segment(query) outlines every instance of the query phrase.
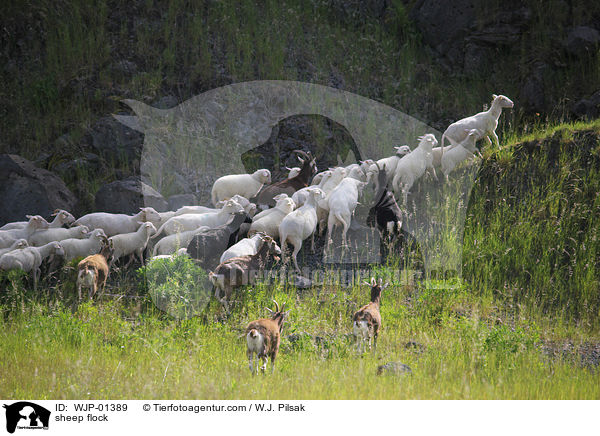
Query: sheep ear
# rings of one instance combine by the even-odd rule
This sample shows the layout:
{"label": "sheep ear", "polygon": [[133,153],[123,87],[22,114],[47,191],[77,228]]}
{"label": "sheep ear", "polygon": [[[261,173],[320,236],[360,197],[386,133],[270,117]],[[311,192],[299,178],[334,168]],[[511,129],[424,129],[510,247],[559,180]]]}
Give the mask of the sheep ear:
{"label": "sheep ear", "polygon": [[387,281],[382,287],[381,289],[382,291],[388,287],[389,285],[389,284]]}
{"label": "sheep ear", "polygon": [[376,280],[373,276],[371,279],[371,286],[376,286],[377,284]]}
{"label": "sheep ear", "polygon": [[492,94],[493,99],[496,99],[498,96],[496,94]]}

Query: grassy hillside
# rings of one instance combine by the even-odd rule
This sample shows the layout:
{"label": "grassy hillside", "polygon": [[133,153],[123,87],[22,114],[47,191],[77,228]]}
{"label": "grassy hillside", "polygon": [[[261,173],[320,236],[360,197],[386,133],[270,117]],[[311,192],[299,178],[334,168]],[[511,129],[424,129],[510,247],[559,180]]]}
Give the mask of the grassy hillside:
{"label": "grassy hillside", "polygon": [[[300,291],[276,281],[273,285],[262,282],[237,295],[237,303],[228,317],[214,300],[195,319],[177,320],[155,308],[138,273],[119,271],[112,273],[107,296],[90,304],[74,305],[74,271],[67,268],[44,280],[42,291],[34,295],[22,274],[3,274],[0,331],[0,396],[6,398],[333,398],[580,399],[600,399],[599,275],[599,216],[600,122],[566,125],[535,132],[518,142],[515,137],[499,151],[487,150],[470,202],[464,239],[464,279],[424,283],[395,279],[399,259],[392,259],[387,265],[373,266],[369,273],[394,282],[384,293],[381,307],[384,326],[377,350],[359,357],[349,336],[352,313],[368,299],[369,288],[358,283],[344,288],[333,278],[320,287]],[[247,368],[243,330],[249,321],[265,315],[272,298],[293,307],[274,374],[252,379]],[[171,273],[166,295],[173,306],[196,292],[192,265],[182,261],[179,274]],[[376,366],[392,361],[401,361],[412,367],[413,375],[375,377]],[[170,267],[157,264],[155,271]]]}
{"label": "grassy hillside", "polygon": [[[600,16],[598,5],[574,4],[566,11],[562,1],[527,2],[531,13],[528,30],[513,43],[496,48],[494,65],[469,73],[447,70],[424,44],[409,14],[415,2],[395,0],[380,12],[375,11],[377,2],[299,0],[267,1],[259,9],[253,1],[204,2],[137,0],[126,3],[106,0],[83,1],[9,0],[0,6],[3,23],[0,77],[0,150],[18,153],[34,159],[43,151],[57,154],[53,157],[80,155],[77,142],[84,130],[102,116],[122,110],[119,101],[128,97],[152,103],[164,95],[174,95],[179,102],[217,86],[249,80],[284,79],[305,81],[338,87],[380,101],[442,129],[450,122],[487,104],[492,93],[504,93],[516,100],[515,110],[502,118],[501,130],[524,132],[537,116],[519,103],[520,87],[541,60],[550,63],[542,82],[548,109],[537,117],[556,122],[569,115],[567,109],[576,99],[593,94],[600,79],[597,52],[575,59],[558,50],[569,25],[585,24],[588,17]],[[497,11],[511,8],[501,2],[484,2],[485,6],[478,10],[477,26],[484,28]],[[69,134],[69,141],[54,143],[63,134]]]}

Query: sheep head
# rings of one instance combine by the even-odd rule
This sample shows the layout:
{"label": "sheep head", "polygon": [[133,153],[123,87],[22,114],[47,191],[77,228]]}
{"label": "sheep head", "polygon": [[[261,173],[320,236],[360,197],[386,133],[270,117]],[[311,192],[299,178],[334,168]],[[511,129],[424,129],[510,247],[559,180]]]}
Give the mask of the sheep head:
{"label": "sheep head", "polygon": [[498,95],[494,94],[492,95],[493,101],[492,99],[492,104],[495,104],[494,103],[498,105],[502,108],[512,108],[514,107],[514,103],[507,97],[503,95]]}

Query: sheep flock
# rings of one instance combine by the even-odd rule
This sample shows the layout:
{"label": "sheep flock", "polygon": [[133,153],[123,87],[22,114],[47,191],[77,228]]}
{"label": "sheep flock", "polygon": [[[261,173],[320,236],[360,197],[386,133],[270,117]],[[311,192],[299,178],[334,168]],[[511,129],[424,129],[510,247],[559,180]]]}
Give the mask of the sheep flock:
{"label": "sheep flock", "polygon": [[[291,264],[285,248],[288,243],[292,246],[291,261],[296,271],[300,271],[296,255],[309,237],[314,251],[314,236],[326,234],[325,245],[330,246],[334,227],[341,228],[343,247],[347,247],[347,232],[364,190],[370,186],[376,194],[369,216],[373,215],[372,223],[382,234],[399,231],[402,225],[400,211],[405,210],[415,182],[428,173],[440,184],[436,170],[443,174],[446,182],[455,169],[481,155],[475,144],[480,140],[500,147],[496,129],[503,108],[513,108],[513,102],[507,97],[494,95],[489,109],[451,124],[442,135],[440,142],[430,132],[416,139],[416,146],[396,146],[391,156],[375,161],[370,159],[344,167],[335,167],[318,172],[314,156],[296,149],[299,167],[289,168],[289,175],[283,180],[272,183],[269,169],[260,169],[252,174],[226,174],[214,182],[211,194],[212,207],[189,205],[176,210],[160,213],[150,207],[144,207],[135,215],[94,212],[75,219],[68,211],[57,210],[51,223],[39,215],[27,217],[28,221],[9,223],[0,228],[0,271],[18,269],[32,274],[35,288],[39,280],[42,262],[57,267],[59,258],[66,262],[80,258],[77,287],[80,300],[82,287],[90,288],[89,297],[95,296],[97,288],[103,288],[110,270],[128,266],[135,261],[143,265],[156,259],[171,258],[176,255],[189,256],[209,273],[218,297],[222,289],[225,295],[220,301],[226,305],[234,288],[250,283],[272,257],[285,266]],[[266,360],[267,354],[274,362],[278,344],[278,334],[287,313],[277,305],[272,319],[259,320],[248,326],[247,339],[251,371],[253,353]],[[370,343],[364,314],[355,319],[355,334]],[[371,304],[378,308],[378,297]],[[373,281],[372,287],[384,288]],[[375,341],[380,320],[374,332]]]}

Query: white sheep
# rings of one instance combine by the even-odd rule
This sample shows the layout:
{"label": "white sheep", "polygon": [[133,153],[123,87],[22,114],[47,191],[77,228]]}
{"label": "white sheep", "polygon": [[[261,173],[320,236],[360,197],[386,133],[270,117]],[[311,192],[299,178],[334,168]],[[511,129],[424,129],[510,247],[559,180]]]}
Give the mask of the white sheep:
{"label": "white sheep", "polygon": [[388,175],[391,175],[395,173],[397,165],[401,158],[410,153],[412,151],[408,145],[404,145],[400,146],[393,146],[396,151],[394,155],[380,159],[370,165],[365,171],[367,176],[367,183],[374,179],[376,180],[375,188],[375,192],[378,192],[379,188],[377,185],[377,179],[375,178],[379,172],[379,168],[385,168]]}
{"label": "white sheep", "polygon": [[264,242],[265,233],[256,233],[251,237],[243,239],[238,242],[230,247],[221,255],[219,263],[223,263],[232,258],[236,257],[249,255],[250,256],[255,255],[259,251],[262,246]]}
{"label": "white sheep", "polygon": [[286,166],[285,169],[289,171],[287,178],[290,179],[297,176],[300,172],[300,168],[298,167],[296,167],[290,168]]}
{"label": "white sheep", "polygon": [[192,214],[184,214],[179,216],[175,216],[169,220],[158,229],[152,239],[156,239],[163,233],[167,235],[171,235],[175,233],[193,230],[203,226],[214,228],[224,224],[231,218],[231,215],[237,212],[244,212],[243,207],[233,200],[227,200],[224,207],[216,213]]}
{"label": "white sheep", "polygon": [[149,239],[152,234],[156,232],[155,226],[149,222],[144,222],[136,232],[121,234],[113,236],[108,239],[112,251],[111,266],[120,258],[126,256],[131,256],[126,266],[127,267],[133,260],[135,255],[137,255],[142,265],[144,265],[143,253],[147,245]]}
{"label": "white sheep", "polygon": [[58,242],[52,242],[40,247],[27,247],[4,254],[0,259],[0,270],[21,270],[25,272],[33,272],[34,286],[35,291],[37,288],[37,284],[41,272],[40,267],[43,260],[51,255],[64,255],[63,247]]}
{"label": "white sheep", "polygon": [[[59,228],[66,224],[70,224],[74,222],[75,218],[68,212],[64,210],[57,210],[50,215],[55,217],[52,222],[49,223],[49,228]],[[21,229],[27,225],[28,221],[20,221],[16,222],[9,223],[1,227],[0,226],[0,230],[4,230]]]}
{"label": "white sheep", "polygon": [[167,255],[158,255],[154,256],[149,259],[148,264],[149,265],[156,261],[163,259],[167,259],[170,261],[174,261],[176,257],[180,256],[184,256],[189,257],[189,255],[186,248],[180,248],[180,249],[175,252],[175,253]]}
{"label": "white sheep", "polygon": [[58,228],[39,230],[33,233],[28,240],[29,245],[38,247],[54,241],[58,242],[62,240],[71,238],[82,239],[87,237],[89,230],[86,226],[77,226],[66,229],[67,228]]}
{"label": "white sheep", "polygon": [[219,201],[229,199],[236,194],[238,194],[246,198],[251,198],[257,195],[265,183],[271,183],[271,172],[267,169],[260,169],[251,174],[241,174],[229,175],[221,177],[214,182],[211,193],[212,204],[216,206]]}
{"label": "white sheep", "polygon": [[103,243],[107,241],[106,233],[101,229],[95,229],[90,233],[86,239],[77,239],[73,238],[60,241],[60,245],[63,247],[64,253],[64,259],[66,263],[76,258],[89,256],[90,255],[97,254],[101,251]]}
{"label": "white sheep", "polygon": [[[282,200],[288,199],[290,198],[287,193],[282,193],[273,197],[273,200],[275,200],[276,204],[274,208],[267,209],[262,211],[252,217],[253,222],[257,221],[267,216],[272,213],[279,204],[283,204],[288,203]],[[294,208],[296,203],[294,201]],[[300,191],[295,191],[298,192]]]}
{"label": "white sheep", "polygon": [[401,192],[403,193],[404,203],[406,206],[408,194],[414,183],[417,180],[423,175],[426,169],[431,169],[436,179],[437,179],[433,165],[433,158],[431,150],[437,144],[437,140],[433,134],[427,134],[419,138],[420,140],[418,147],[408,154],[401,158],[396,167],[396,171],[392,183],[393,189],[397,196]]}
{"label": "white sheep", "polygon": [[477,129],[472,129],[464,140],[457,146],[446,152],[441,159],[441,165],[446,181],[448,181],[448,176],[458,164],[467,159],[474,156],[474,152],[477,151],[475,143],[480,137],[480,133]]}
{"label": "white sheep", "polygon": [[358,203],[358,197],[367,183],[359,180],[347,177],[329,194],[327,201],[329,209],[327,237],[327,245],[331,245],[331,235],[336,225],[342,225],[342,244],[347,247],[346,235],[349,228],[354,211]]}
{"label": "white sheep", "polygon": [[322,182],[331,176],[332,173],[331,170],[326,170],[316,174],[313,178],[311,182],[311,186],[316,186],[321,187]]}
{"label": "white sheep", "polygon": [[143,207],[136,215],[117,214],[98,212],[85,215],[76,220],[74,224],[87,226],[90,230],[99,229],[103,229],[108,238],[115,235],[134,232],[139,228],[140,222],[150,221],[156,226],[161,220],[161,216],[151,207]]}
{"label": "white sheep", "polygon": [[481,137],[486,139],[488,145],[492,144],[491,136],[499,148],[499,140],[495,131],[498,125],[498,121],[503,108],[512,108],[515,104],[507,97],[502,95],[498,96],[494,94],[490,108],[486,111],[481,112],[469,117],[462,119],[451,124],[442,135],[441,146],[443,147],[446,138],[453,147],[456,146],[464,140],[472,129],[476,129],[481,133]]}
{"label": "white sheep", "polygon": [[287,197],[279,200],[277,203],[275,208],[270,209],[271,213],[258,219],[253,221],[248,232],[248,236],[252,236],[254,234],[260,232],[267,234],[273,238],[277,238],[279,234],[279,227],[284,217],[293,211],[296,205],[291,198]]}
{"label": "white sheep", "polygon": [[13,243],[19,239],[28,239],[37,230],[49,228],[49,223],[42,217],[38,215],[33,216],[27,215],[28,222],[24,228],[0,231],[0,249],[10,247]]}
{"label": "white sheep", "polygon": [[0,257],[5,254],[11,251],[27,247],[29,246],[27,240],[23,239],[19,239],[14,242],[10,247],[4,249],[0,249]]}
{"label": "white sheep", "polygon": [[347,170],[343,167],[338,167],[331,169],[332,173],[330,177],[321,184],[320,189],[324,192],[324,197],[317,202],[317,216],[319,227],[319,234],[323,234],[325,227],[329,209],[327,200],[329,193],[347,176]]}
{"label": "white sheep", "polygon": [[201,226],[200,228],[188,231],[173,234],[160,239],[153,248],[153,257],[160,255],[170,255],[178,251],[178,249],[187,247],[195,235],[209,229],[209,226]]}
{"label": "white sheep", "polygon": [[325,194],[321,189],[314,187],[309,187],[311,195],[302,206],[284,217],[279,228],[279,232],[282,256],[282,263],[285,258],[285,245],[288,240],[292,244],[294,248],[292,256],[296,270],[300,271],[297,261],[297,255],[302,246],[303,241],[313,235],[312,244],[312,249],[314,252],[314,234],[317,224],[317,201],[325,199]]}
{"label": "white sheep", "polygon": [[[175,211],[174,216],[178,216],[186,214],[218,213],[222,209],[226,203],[226,200],[217,203],[215,208],[212,208],[204,206],[184,206]],[[240,195],[236,194],[229,199],[232,200],[240,204],[244,209],[249,216],[253,216],[256,211],[256,205],[252,203],[246,198]]]}

